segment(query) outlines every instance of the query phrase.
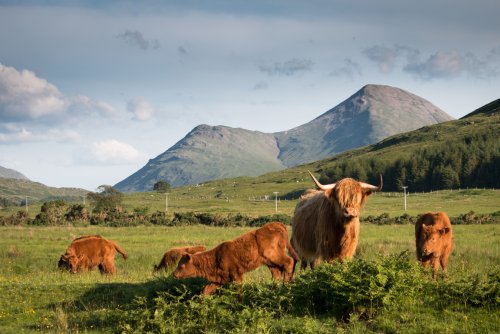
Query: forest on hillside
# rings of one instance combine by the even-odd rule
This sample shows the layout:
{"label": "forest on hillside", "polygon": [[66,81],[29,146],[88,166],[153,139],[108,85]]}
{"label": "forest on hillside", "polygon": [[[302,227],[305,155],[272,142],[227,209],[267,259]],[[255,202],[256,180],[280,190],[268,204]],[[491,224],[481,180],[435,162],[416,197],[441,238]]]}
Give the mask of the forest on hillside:
{"label": "forest on hillside", "polygon": [[392,161],[376,157],[341,157],[331,165],[321,171],[320,183],[332,183],[348,175],[351,177],[377,185],[379,181],[379,175],[383,176],[383,191],[401,191],[403,186],[407,186],[410,191],[428,191],[446,189],[469,188],[500,188],[500,143],[497,132],[471,134],[458,142],[449,140],[432,146],[419,148],[409,157],[399,158]]}

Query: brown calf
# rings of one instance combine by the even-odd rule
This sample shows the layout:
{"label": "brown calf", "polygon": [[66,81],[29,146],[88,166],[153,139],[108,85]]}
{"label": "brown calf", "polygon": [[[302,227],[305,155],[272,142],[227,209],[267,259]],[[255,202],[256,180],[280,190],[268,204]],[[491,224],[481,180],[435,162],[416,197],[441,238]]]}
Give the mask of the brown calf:
{"label": "brown calf", "polygon": [[58,265],[60,269],[68,268],[73,274],[82,271],[91,270],[97,266],[102,274],[115,274],[114,258],[117,250],[121,254],[125,260],[128,258],[128,254],[113,240],[107,240],[97,235],[92,236],[85,236],[75,239],[68,247],[65,254],[61,255]]}
{"label": "brown calf", "polygon": [[292,278],[294,264],[298,257],[288,239],[288,233],[284,224],[277,222],[271,222],[256,230],[248,232],[233,240],[224,242],[210,250],[192,255],[186,254],[182,256],[173,275],[176,278],[205,277],[210,283],[203,289],[203,294],[207,295],[212,293],[220,285],[230,282],[241,283],[245,273],[264,265],[268,266],[275,281],[282,278],[285,283]]}
{"label": "brown calf", "polygon": [[154,271],[157,272],[163,269],[167,270],[176,266],[180,258],[185,254],[194,254],[200,252],[206,251],[206,246],[199,246],[179,247],[168,250],[163,256],[159,264],[154,266]]}
{"label": "brown calf", "polygon": [[452,240],[452,227],[448,215],[444,212],[430,212],[421,216],[417,221],[415,225],[416,249],[416,255],[418,260],[425,269],[429,263],[432,269],[432,277],[435,281],[440,264],[446,277],[448,277],[447,273],[448,259],[453,247]]}

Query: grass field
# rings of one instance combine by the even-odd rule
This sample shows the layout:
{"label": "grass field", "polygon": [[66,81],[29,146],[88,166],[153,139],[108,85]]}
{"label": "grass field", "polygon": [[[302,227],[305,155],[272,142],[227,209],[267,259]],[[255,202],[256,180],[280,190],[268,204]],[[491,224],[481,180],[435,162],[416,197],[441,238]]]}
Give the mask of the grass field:
{"label": "grass field", "polygon": [[[60,332],[141,332],[147,329],[157,332],[194,332],[220,332],[232,327],[231,332],[381,332],[390,331],[415,332],[458,332],[469,333],[496,332],[500,326],[498,282],[493,287],[496,300],[485,301],[479,306],[462,305],[461,299],[455,303],[433,307],[417,306],[419,298],[410,295],[400,304],[386,307],[375,315],[366,316],[366,311],[352,311],[349,319],[341,319],[330,314],[316,314],[269,310],[263,306],[275,300],[285,300],[283,288],[274,289],[270,283],[270,274],[267,268],[261,268],[247,275],[242,290],[230,288],[204,301],[194,297],[187,300],[166,301],[173,296],[169,293],[160,301],[152,296],[177,284],[173,279],[163,274],[156,278],[152,273],[152,266],[159,261],[164,251],[170,247],[193,244],[203,244],[210,247],[244,233],[250,228],[221,228],[202,226],[176,227],[140,227],[120,228],[98,227],[1,227],[0,232],[0,333],[18,333],[39,331]],[[500,225],[454,225],[455,248],[450,259],[450,285],[460,286],[459,278],[464,277],[476,278],[481,285],[488,275],[500,266]],[[120,257],[116,256],[117,274],[113,277],[101,276],[97,271],[76,275],[59,272],[56,267],[58,259],[73,238],[84,234],[100,234],[119,243],[131,255],[126,262]],[[414,258],[414,233],[412,225],[379,226],[367,224],[362,226],[357,258],[373,264],[381,257],[409,250],[408,280],[419,273]],[[154,322],[159,309],[164,313],[181,312],[171,315],[172,319],[187,312],[204,314],[213,322],[202,327],[193,327],[201,318],[192,319],[168,325],[168,321]],[[257,299],[251,307],[239,309],[242,314],[211,314],[238,304],[235,293],[247,293]],[[248,325],[240,324],[236,329],[220,320],[218,316],[241,319],[247,315]],[[286,294],[302,291],[304,286],[297,288],[298,284],[310,283],[308,274],[299,273],[297,281]],[[419,282],[427,282],[434,286],[427,277],[423,276]],[[140,304],[141,296],[146,302]],[[147,326],[140,325],[147,320]],[[245,305],[244,297],[240,305]]]}
{"label": "grass field", "polygon": [[[154,192],[124,194],[123,205],[126,210],[132,211],[136,208],[147,207],[149,214],[158,211],[164,211],[167,207],[169,212],[194,212],[226,214],[241,214],[254,217],[274,214],[276,210],[274,191],[278,192],[277,212],[291,216],[297,202],[296,199],[285,199],[292,194],[299,195],[306,189],[312,186],[310,181],[298,183],[271,183],[261,182],[256,189],[249,183],[251,179],[241,178],[241,182],[235,185],[231,182],[215,181],[206,186],[174,188],[168,195],[168,206],[166,202],[166,195]],[[461,190],[446,190],[427,193],[418,193],[410,192],[407,196],[407,210],[405,211],[403,193],[383,192],[370,196],[362,212],[364,216],[372,215],[376,216],[386,212],[392,217],[398,217],[405,213],[415,215],[430,211],[446,211],[451,217],[473,211],[479,214],[491,213],[500,210],[500,190],[470,189]],[[9,216],[20,210],[25,210],[25,207],[9,207],[0,211],[0,216]],[[41,203],[31,203],[28,209],[30,217],[34,218],[40,211]]]}

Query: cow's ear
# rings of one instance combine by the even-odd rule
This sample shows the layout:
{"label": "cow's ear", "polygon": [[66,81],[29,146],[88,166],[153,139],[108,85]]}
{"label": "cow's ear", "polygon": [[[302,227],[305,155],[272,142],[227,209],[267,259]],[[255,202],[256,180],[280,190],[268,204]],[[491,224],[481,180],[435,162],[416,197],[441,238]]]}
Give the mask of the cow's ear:
{"label": "cow's ear", "polygon": [[186,254],[184,255],[187,261],[190,262],[192,259],[190,254]]}
{"label": "cow's ear", "polygon": [[449,232],[449,228],[447,227],[444,228],[439,230],[439,233],[443,235],[444,234],[448,233]]}
{"label": "cow's ear", "polygon": [[334,194],[334,190],[332,189],[329,189],[325,190],[325,196],[329,199],[333,199]]}

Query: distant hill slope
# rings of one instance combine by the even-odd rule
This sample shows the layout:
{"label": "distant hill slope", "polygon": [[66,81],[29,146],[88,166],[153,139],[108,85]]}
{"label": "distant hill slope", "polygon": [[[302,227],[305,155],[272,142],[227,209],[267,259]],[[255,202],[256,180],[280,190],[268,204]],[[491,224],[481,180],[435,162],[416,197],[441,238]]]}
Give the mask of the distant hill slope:
{"label": "distant hill slope", "polygon": [[394,134],[410,131],[424,126],[452,120],[453,118],[429,102],[420,97],[400,89],[388,86],[376,85],[367,85],[343,102],[312,121],[291,130],[275,134],[280,148],[280,158],[286,166],[293,166],[304,163],[315,161],[355,148],[374,143]]}
{"label": "distant hill slope", "polygon": [[21,173],[12,169],[7,168],[0,166],[0,178],[14,179],[25,180],[29,180],[28,178]]}
{"label": "distant hill slope", "polygon": [[0,178],[0,201],[10,204],[18,205],[25,202],[27,196],[29,202],[38,201],[46,201],[58,199],[62,199],[68,201],[80,201],[87,195],[88,191],[83,189],[71,188],[59,188],[49,187],[37,182],[33,182],[28,180],[24,180],[9,178]]}
{"label": "distant hill slope", "polygon": [[377,85],[367,85],[342,103],[310,122],[290,130],[272,134],[220,126],[200,125],[172,147],[147,163],[143,168],[115,185],[116,189],[127,192],[151,190],[156,181],[165,180],[174,186],[200,183],[215,179],[243,176],[253,176],[328,157],[344,151],[376,142],[394,134],[453,119],[452,117],[422,98],[394,87]]}
{"label": "distant hill slope", "polygon": [[150,191],[158,180],[166,180],[174,186],[200,183],[211,179],[237,177],[241,175],[256,176],[270,171],[279,170],[285,167],[278,158],[279,150],[273,135],[259,132],[220,126],[200,125],[192,130],[188,135],[164,153],[151,160],[141,169],[129,177],[114,186],[118,190],[127,192],[136,191]]}
{"label": "distant hill slope", "polygon": [[412,131],[392,136],[372,145],[342,153],[332,158],[322,160],[303,166],[321,174],[322,181],[329,182],[348,176],[376,183],[380,173],[384,178],[384,189],[388,191],[400,191],[403,184],[413,191],[426,191],[440,189],[452,189],[474,187],[500,188],[500,118],[498,100],[481,107],[460,119],[425,127]]}
{"label": "distant hill slope", "polygon": [[497,99],[479,108],[467,115],[463,117],[461,119],[481,114],[490,115],[496,114],[500,113],[500,99]]}

